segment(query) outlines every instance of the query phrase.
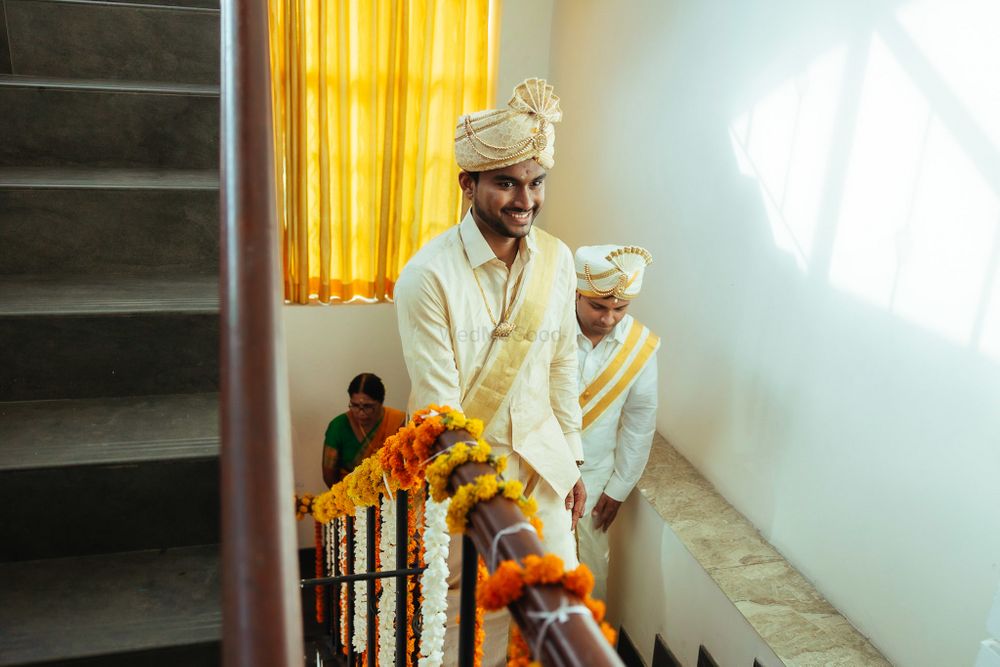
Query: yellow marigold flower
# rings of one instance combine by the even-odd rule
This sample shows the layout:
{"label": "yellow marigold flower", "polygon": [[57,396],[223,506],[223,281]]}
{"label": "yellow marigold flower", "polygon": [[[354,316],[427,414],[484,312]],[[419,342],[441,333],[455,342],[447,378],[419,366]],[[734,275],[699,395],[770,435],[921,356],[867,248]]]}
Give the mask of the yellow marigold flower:
{"label": "yellow marigold flower", "polygon": [[538,510],[537,506],[537,502],[534,497],[528,498],[523,497],[517,501],[519,506],[524,514],[530,518],[536,514]]}
{"label": "yellow marigold flower", "polygon": [[539,539],[541,540],[544,539],[543,530],[543,522],[536,516],[529,516],[529,521],[535,529]]}
{"label": "yellow marigold flower", "polygon": [[508,459],[506,456],[500,456],[494,459],[493,464],[495,469],[498,474],[502,474],[506,470]]}
{"label": "yellow marigold flower", "polygon": [[484,430],[484,424],[482,420],[478,419],[468,419],[466,425],[466,429],[475,439],[480,439]]}
{"label": "yellow marigold flower", "polygon": [[505,482],[503,493],[504,497],[514,500],[519,500],[523,494],[524,489],[523,484],[518,480],[510,480]]}
{"label": "yellow marigold flower", "polygon": [[447,425],[450,430],[460,430],[466,428],[466,418],[464,414],[460,412],[452,410],[445,415]]}
{"label": "yellow marigold flower", "polygon": [[475,480],[476,490],[476,494],[479,499],[484,500],[491,498],[497,494],[499,489],[499,483],[496,475],[492,474],[479,475]]}

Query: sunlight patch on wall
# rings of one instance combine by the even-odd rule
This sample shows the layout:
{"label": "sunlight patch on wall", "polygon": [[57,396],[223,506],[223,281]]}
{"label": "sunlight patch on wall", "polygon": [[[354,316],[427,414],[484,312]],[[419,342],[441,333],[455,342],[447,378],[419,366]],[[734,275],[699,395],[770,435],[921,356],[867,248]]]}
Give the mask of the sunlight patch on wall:
{"label": "sunlight patch on wall", "polygon": [[816,232],[838,104],[842,85],[847,49],[840,48],[819,59],[801,76],[788,81],[733,122],[730,128],[730,137],[742,173],[756,180],[766,209],[775,244],[794,256],[800,269],[804,271],[808,268]]}
{"label": "sunlight patch on wall", "polygon": [[[993,0],[929,1],[905,3],[896,13],[897,24],[887,23],[872,35],[869,44],[835,49],[813,62],[804,73],[779,85],[731,123],[729,133],[740,171],[757,182],[776,246],[794,257],[801,271],[828,270],[824,277],[833,286],[928,330],[1000,360],[1000,182],[1000,40],[995,39],[995,27],[1000,24],[1000,3]],[[847,159],[842,169],[830,172],[831,149]],[[859,64],[847,74],[847,62]]]}
{"label": "sunlight patch on wall", "polygon": [[934,119],[929,128],[920,176],[916,183],[912,214],[901,236],[903,252],[892,310],[914,322],[938,332],[958,342],[967,342],[974,326],[988,279],[987,273],[1000,217],[1000,201],[950,133],[945,130],[938,119]]}
{"label": "sunlight patch on wall", "polygon": [[935,113],[927,96],[880,38],[872,40],[830,267],[830,283],[959,343],[968,343],[981,308],[1000,214],[1000,199],[954,136]]}
{"label": "sunlight patch on wall", "polygon": [[920,49],[921,53],[941,76],[966,110],[989,137],[994,148],[1000,150],[1000,85],[996,85],[1000,72],[1000,49],[997,45],[997,32],[1000,25],[1000,3],[995,0],[952,0],[948,2],[918,2],[905,4],[897,12],[898,21]]}
{"label": "sunlight patch on wall", "polygon": [[984,300],[985,313],[981,331],[978,338],[977,347],[979,351],[995,360],[1000,362],[1000,267],[996,267],[990,287],[988,300]]}
{"label": "sunlight patch on wall", "polygon": [[905,232],[911,212],[930,116],[929,106],[920,91],[906,75],[881,40],[874,38],[869,54],[852,144],[851,154],[843,191],[829,277],[833,284],[879,306],[889,307],[907,243]]}

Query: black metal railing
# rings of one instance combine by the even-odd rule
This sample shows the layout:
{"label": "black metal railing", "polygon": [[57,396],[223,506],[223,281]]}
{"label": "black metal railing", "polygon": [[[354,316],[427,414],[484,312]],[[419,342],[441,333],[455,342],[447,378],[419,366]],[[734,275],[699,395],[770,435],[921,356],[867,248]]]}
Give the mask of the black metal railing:
{"label": "black metal railing", "polygon": [[[407,666],[407,640],[411,628],[408,623],[409,589],[407,585],[409,577],[420,575],[425,568],[409,562],[409,538],[407,517],[410,511],[408,494],[402,490],[395,495],[396,527],[396,561],[393,568],[376,570],[376,534],[380,527],[375,506],[366,509],[366,552],[367,566],[364,572],[354,572],[354,518],[349,516],[344,520],[345,542],[345,571],[341,573],[339,559],[335,556],[332,563],[327,563],[327,569],[333,571],[333,575],[300,580],[300,586],[304,589],[325,586],[325,608],[330,611],[325,627],[328,632],[324,639],[332,655],[342,654],[347,648],[348,664],[359,667],[375,667],[377,657],[375,652],[378,605],[376,580],[396,578],[395,616],[397,620],[395,642],[395,664],[399,667]],[[368,647],[366,666],[360,665],[361,655],[352,651],[352,628],[356,602],[353,583],[361,581],[367,582],[367,612],[366,642]],[[347,641],[343,641],[344,634],[341,626],[342,600],[346,597]],[[332,535],[335,544],[339,545],[341,539],[339,523],[335,523]],[[416,664],[417,656],[412,654],[410,662]],[[347,586],[347,594],[342,596],[342,586]],[[419,636],[415,634],[414,646],[418,645]],[[414,617],[420,611],[415,608]]]}
{"label": "black metal railing", "polygon": [[[399,667],[407,665],[408,613],[407,578],[420,574],[425,568],[408,561],[408,495],[400,491],[396,496],[396,561],[394,569],[375,570],[376,512],[374,506],[367,510],[366,552],[368,565],[365,572],[354,572],[354,522],[350,517],[345,520],[345,571],[340,573],[338,559],[327,567],[334,575],[301,580],[303,589],[328,584],[330,649],[334,656],[343,650],[341,618],[341,587],[351,582],[367,582],[367,663],[361,665],[361,655],[351,650],[355,600],[353,585],[348,587],[346,596],[348,629],[346,645],[349,665],[353,667],[375,667],[377,658],[375,652],[378,603],[374,584],[378,579],[396,578],[396,607],[395,664]],[[476,506],[470,513],[468,530],[462,541],[462,561],[459,618],[458,667],[473,667],[475,646],[476,588],[479,554],[487,555],[499,531],[526,520],[514,502],[499,496]],[[619,667],[623,664],[606,641],[592,618],[574,615],[564,622],[550,625],[542,645],[542,655],[534,657],[550,667],[592,666],[597,667]],[[509,606],[512,617],[528,640],[535,640],[542,631],[539,612],[550,612],[566,604],[579,604],[577,600],[559,586],[526,586],[524,597]],[[543,547],[535,534],[521,531],[510,535],[496,546],[499,560],[510,559],[521,561],[529,554],[542,555]],[[493,470],[489,465],[469,462],[456,468],[448,482],[453,490]],[[447,431],[437,440],[436,452],[472,437],[464,431]],[[419,646],[419,628],[414,628],[414,647]],[[340,543],[341,536],[335,531],[333,539]],[[411,664],[416,664],[417,656],[413,654]],[[496,565],[488,562],[487,567],[491,569]],[[413,618],[420,617],[417,609]]]}

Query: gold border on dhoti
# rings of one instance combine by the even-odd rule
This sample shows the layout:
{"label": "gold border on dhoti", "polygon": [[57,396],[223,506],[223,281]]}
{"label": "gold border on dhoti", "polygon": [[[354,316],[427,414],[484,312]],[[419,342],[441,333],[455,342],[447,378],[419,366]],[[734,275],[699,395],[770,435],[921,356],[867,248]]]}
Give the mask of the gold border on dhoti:
{"label": "gold border on dhoti", "polygon": [[536,227],[532,232],[538,247],[537,256],[532,258],[530,269],[531,273],[525,286],[523,301],[510,320],[516,326],[510,336],[504,339],[494,339],[479,378],[462,399],[462,410],[470,417],[481,419],[487,428],[507,395],[522,365],[535,341],[551,298],[553,280],[557,263],[555,255],[558,248],[558,239]]}

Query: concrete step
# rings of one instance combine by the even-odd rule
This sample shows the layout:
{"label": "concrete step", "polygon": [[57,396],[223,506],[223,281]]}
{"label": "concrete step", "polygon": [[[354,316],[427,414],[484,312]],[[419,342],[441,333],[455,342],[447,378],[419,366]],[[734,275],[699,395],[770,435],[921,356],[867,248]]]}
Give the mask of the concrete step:
{"label": "concrete step", "polygon": [[0,574],[0,665],[61,664],[55,661],[91,658],[72,665],[157,665],[166,664],[194,666],[218,664],[218,644],[221,634],[219,559],[215,545],[184,548],[2,564]]}
{"label": "concrete step", "polygon": [[122,5],[158,9],[181,8],[202,8],[220,10],[220,0],[38,0],[54,3],[70,4],[111,5]]}
{"label": "concrete step", "polygon": [[219,248],[218,191],[213,189],[154,188],[16,187],[3,186],[4,177],[0,173],[0,274],[42,274],[54,271],[67,275],[137,274],[154,270],[177,276],[195,273],[217,273]]}
{"label": "concrete step", "polygon": [[21,167],[17,168],[0,168],[0,190],[85,190],[89,191],[108,190],[150,190],[219,191],[219,177],[217,170],[174,170],[67,168]]}
{"label": "concrete step", "polygon": [[0,124],[0,168],[25,167],[75,167],[205,170],[217,170],[219,150],[219,98],[215,88],[198,85],[125,85],[115,82],[87,81],[78,83],[65,79],[47,79],[0,75],[0,108],[5,109],[4,122]]}
{"label": "concrete step", "polygon": [[138,313],[182,314],[218,312],[218,279],[216,275],[167,276],[156,274],[139,275],[60,276],[42,275],[12,275],[0,276],[0,317],[59,315],[116,315]]}
{"label": "concrete step", "polygon": [[11,470],[0,473],[0,562],[7,562],[214,543],[219,542],[219,466],[217,457],[198,459],[182,459]]}
{"label": "concrete step", "polygon": [[0,472],[98,464],[125,464],[164,460],[211,458],[219,454],[218,398],[215,393],[67,400],[0,402]]}
{"label": "concrete step", "polygon": [[216,277],[196,276],[185,279],[125,276],[70,278],[7,276],[0,278],[0,341],[0,401],[12,401],[214,392],[218,390],[218,326]]}
{"label": "concrete step", "polygon": [[81,78],[103,78],[201,83],[217,83],[219,79],[219,12],[217,0],[150,0],[146,2],[109,2],[53,0],[5,0],[7,31],[13,74]]}

